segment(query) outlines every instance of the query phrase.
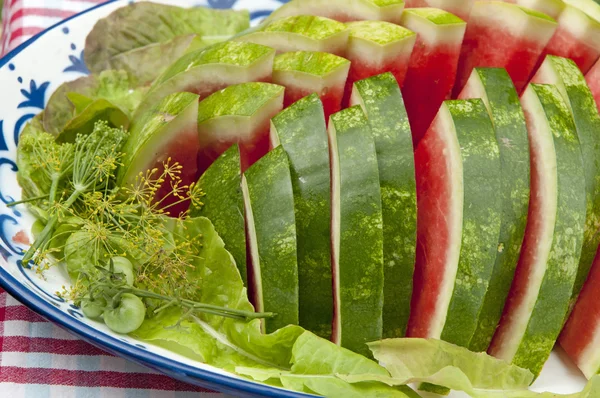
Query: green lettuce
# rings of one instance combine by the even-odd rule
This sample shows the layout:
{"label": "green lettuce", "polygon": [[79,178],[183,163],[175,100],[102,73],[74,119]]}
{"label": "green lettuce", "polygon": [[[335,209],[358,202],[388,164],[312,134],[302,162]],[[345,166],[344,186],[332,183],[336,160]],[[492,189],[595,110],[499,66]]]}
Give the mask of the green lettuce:
{"label": "green lettuce", "polygon": [[92,128],[97,120],[108,120],[113,127],[127,126],[129,120],[144,96],[147,88],[135,88],[125,71],[109,70],[96,75],[87,76],[62,84],[51,96],[43,114],[43,125],[46,132],[58,137],[67,128],[67,136],[59,140],[66,142],[73,138],[79,128],[87,129]]}
{"label": "green lettuce", "polygon": [[490,356],[485,353],[474,353],[465,348],[442,341],[433,339],[403,338],[399,339],[390,339],[374,342],[368,344],[374,356],[391,374],[398,384],[403,384],[415,382],[423,382],[430,383],[469,393],[476,389],[506,390],[527,389],[534,379],[533,374],[529,371]]}
{"label": "green lettuce", "polygon": [[40,114],[26,124],[19,138],[16,161],[18,169],[17,180],[22,189],[22,199],[26,199],[43,195],[48,193],[50,189],[51,181],[49,177],[40,166],[37,152],[41,146],[55,146],[54,137],[44,131],[42,119]]}
{"label": "green lettuce", "polygon": [[191,48],[196,49],[202,46],[225,40],[249,27],[249,15],[247,11],[217,10],[199,7],[186,9],[174,6],[145,2],[139,2],[118,9],[102,20],[98,21],[87,37],[84,58],[89,69],[95,73],[108,69],[125,69],[137,84],[147,84],[160,74],[173,60],[178,58]]}

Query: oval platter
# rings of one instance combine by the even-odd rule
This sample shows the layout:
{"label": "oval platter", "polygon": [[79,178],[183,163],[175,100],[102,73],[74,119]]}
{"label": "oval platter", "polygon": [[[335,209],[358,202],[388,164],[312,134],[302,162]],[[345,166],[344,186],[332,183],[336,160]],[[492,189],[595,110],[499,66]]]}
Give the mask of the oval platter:
{"label": "oval platter", "polygon": [[[42,316],[97,347],[183,381],[204,387],[236,395],[249,396],[295,397],[311,396],[253,382],[155,346],[112,332],[103,324],[86,319],[79,308],[54,294],[68,283],[68,276],[55,266],[42,278],[21,262],[24,247],[13,240],[14,236],[24,230],[28,235],[34,219],[23,205],[8,209],[7,204],[20,198],[20,190],[16,178],[16,150],[20,132],[26,123],[43,109],[52,92],[61,84],[89,73],[83,61],[83,49],[86,36],[97,20],[106,16],[116,9],[131,2],[130,0],[112,0],[74,16],[40,33],[0,59],[0,135],[0,285],[11,295]],[[582,390],[586,380],[561,352],[555,351],[532,389],[538,391],[551,391],[557,393],[572,393]],[[249,10],[254,25],[286,1],[266,0],[165,0],[160,2],[187,7],[200,6]],[[464,396],[452,392],[451,397]]]}

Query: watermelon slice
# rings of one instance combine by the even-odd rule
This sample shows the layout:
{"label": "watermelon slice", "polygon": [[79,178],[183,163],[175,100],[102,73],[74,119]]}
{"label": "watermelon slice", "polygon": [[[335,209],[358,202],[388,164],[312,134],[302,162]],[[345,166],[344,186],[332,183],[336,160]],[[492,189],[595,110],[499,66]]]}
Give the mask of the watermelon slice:
{"label": "watermelon slice", "polygon": [[586,279],[600,243],[600,235],[598,231],[600,227],[600,182],[597,177],[600,173],[600,143],[597,138],[600,130],[600,117],[591,93],[582,74],[575,63],[571,60],[553,56],[548,56],[532,80],[537,83],[556,84],[573,117],[576,129],[581,146],[586,183],[586,198],[587,206],[584,241],[576,280],[573,291],[573,298],[576,299]]}
{"label": "watermelon slice", "polygon": [[410,123],[415,147],[435,117],[443,101],[448,98],[454,84],[457,65],[466,24],[463,20],[443,10],[432,8],[417,8],[406,10],[403,14],[401,25],[415,32],[418,36],[411,56],[402,91]]}
{"label": "watermelon slice", "polygon": [[406,0],[406,7],[411,8],[419,8],[428,7],[441,9],[449,12],[457,16],[467,22],[474,2],[474,0]]}
{"label": "watermelon slice", "polygon": [[231,85],[255,81],[270,82],[275,50],[268,47],[252,43],[228,41],[213,46],[186,54],[181,58],[173,63],[152,85],[139,109],[145,109],[171,93],[187,91],[198,94],[202,99],[219,90]]}
{"label": "watermelon slice", "polygon": [[242,172],[268,152],[269,148],[269,120],[283,108],[284,87],[267,83],[246,83],[231,86],[217,92],[200,102],[198,109],[198,132],[201,150],[198,156],[198,168],[201,173],[205,171],[215,159],[234,143],[240,143],[241,160]]}
{"label": "watermelon slice", "polygon": [[285,87],[284,107],[287,107],[299,100],[313,93],[317,93],[320,97],[324,107],[326,117],[340,110],[346,82],[351,63],[346,59],[329,53],[300,51],[281,54],[276,57],[273,70],[273,82]]}
{"label": "watermelon slice", "polygon": [[264,45],[275,49],[279,52],[303,51],[312,51],[325,52],[337,55],[343,56],[347,45],[349,31],[345,24],[327,18],[308,15],[286,17],[273,21],[252,31],[247,34],[235,37],[236,41],[245,41]]}
{"label": "watermelon slice", "polygon": [[412,309],[406,334],[410,337],[439,338],[461,346],[468,347],[476,328],[495,261],[501,223],[502,201],[498,193],[501,189],[501,164],[494,129],[483,101],[479,99],[445,101],[431,126],[415,150],[415,160],[417,191],[417,244]]}
{"label": "watermelon slice", "polygon": [[586,212],[584,167],[577,132],[568,108],[556,86],[531,84],[523,94],[521,100],[527,123],[530,143],[531,163],[531,194],[528,219],[522,250],[510,293],[499,325],[488,351],[492,355],[530,370],[535,376],[539,374],[557,339],[568,311],[583,242]]}
{"label": "watermelon slice", "polygon": [[505,2],[510,3],[517,4],[524,7],[541,12],[551,17],[556,20],[559,16],[563,10],[565,6],[565,2],[562,0],[502,0]]}
{"label": "watermelon slice", "polygon": [[343,22],[366,20],[386,21],[393,23],[398,23],[404,8],[404,0],[332,0],[324,2],[321,0],[291,0],[273,12],[269,19],[272,20],[290,16],[305,15],[316,15],[329,18]]}
{"label": "watermelon slice", "polygon": [[559,342],[561,346],[572,360],[588,379],[597,374],[600,370],[600,319],[600,285],[600,255],[597,255],[595,259],[587,280],[581,291],[577,302],[559,337]]}
{"label": "watermelon slice", "polygon": [[244,203],[241,187],[240,157],[238,145],[234,144],[217,159],[199,179],[194,189],[198,192],[203,192],[202,204],[191,203],[189,215],[193,217],[205,217],[210,219],[218,233],[225,243],[226,249],[232,254],[245,285],[247,281],[246,250],[246,243],[243,207]]}
{"label": "watermelon slice", "polygon": [[369,122],[359,106],[346,109],[331,116],[328,131],[329,135],[332,183],[332,214],[331,219],[332,243],[334,310],[332,342],[367,356],[371,355],[366,343],[381,339],[382,333],[383,285],[384,281],[383,266],[383,246],[382,213],[378,167],[375,147]]}
{"label": "watermelon slice", "polygon": [[295,209],[297,241],[300,308],[300,326],[324,338],[330,339],[333,311],[333,296],[332,289],[330,231],[330,169],[327,134],[325,123],[323,105],[316,94],[312,94],[284,110],[272,119],[271,136],[274,147],[281,145],[288,154],[291,170]]}
{"label": "watermelon slice", "polygon": [[354,86],[351,103],[360,105],[367,116],[373,133],[377,155],[381,191],[383,222],[384,288],[383,327],[383,338],[404,337],[409,316],[416,245],[416,187],[412,138],[408,121],[401,93],[395,78],[391,73],[387,73],[356,82]]}
{"label": "watermelon slice", "polygon": [[249,276],[249,289],[255,309],[260,312],[275,312],[277,317],[263,321],[263,330],[270,333],[282,327],[292,324],[298,325],[299,302],[298,297],[298,274],[296,246],[296,234],[293,192],[289,165],[287,155],[281,146],[271,151],[246,171],[242,179],[242,189],[244,193],[249,259],[251,266]]}
{"label": "watermelon slice", "polygon": [[536,11],[513,4],[496,1],[476,1],[470,17],[461,52],[454,92],[455,97],[459,94],[469,77],[473,68],[478,67],[501,67],[506,69],[511,77],[518,93],[522,92],[527,84],[542,53],[556,29],[557,25],[556,21],[547,15]]}
{"label": "watermelon slice", "polygon": [[528,136],[526,124],[517,93],[506,70],[498,68],[475,68],[459,97],[460,99],[481,98],[486,106],[493,124],[500,153],[502,189],[498,192],[502,201],[502,221],[494,268],[485,297],[475,333],[470,343],[469,349],[477,352],[486,351],[491,341],[501,316],[505,301],[509,292],[517,264],[526,226],[530,189],[530,166]]}
{"label": "watermelon slice", "polygon": [[560,56],[574,60],[583,73],[586,73],[600,56],[600,23],[585,13],[574,6],[566,5],[560,14],[557,19],[558,25],[556,30],[546,47],[536,66],[535,71],[540,66],[547,54]]}
{"label": "watermelon slice", "polygon": [[351,61],[349,78],[346,84],[346,98],[343,104],[347,105],[354,82],[386,72],[392,72],[400,86],[403,84],[406,74],[410,58],[417,36],[414,32],[394,24],[378,21],[361,21],[346,24],[350,29],[348,45],[345,57]]}
{"label": "watermelon slice", "polygon": [[600,59],[594,65],[585,75],[586,81],[594,97],[597,108],[600,112]]}
{"label": "watermelon slice", "polygon": [[[198,111],[198,96],[190,93],[177,93],[168,96],[131,122],[129,138],[123,148],[122,166],[118,170],[117,180],[120,186],[134,186],[140,183],[139,174],[156,168],[158,170],[151,175],[156,179],[163,172],[165,163],[172,167],[176,161],[182,167],[180,177],[181,181],[180,186],[188,186],[196,181],[198,177],[197,168],[195,160],[200,150],[200,145],[196,123]],[[156,193],[156,199],[163,209],[168,213],[175,216],[189,207],[190,203],[180,201],[172,192],[172,180],[169,176]]]}

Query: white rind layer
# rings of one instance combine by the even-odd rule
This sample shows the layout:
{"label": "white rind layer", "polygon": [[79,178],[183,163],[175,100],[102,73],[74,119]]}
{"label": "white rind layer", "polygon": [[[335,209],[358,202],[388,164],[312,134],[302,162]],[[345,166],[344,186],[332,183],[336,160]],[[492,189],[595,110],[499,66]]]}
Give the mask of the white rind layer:
{"label": "white rind layer", "polygon": [[330,121],[328,125],[328,134],[330,161],[331,183],[331,236],[332,270],[334,297],[334,313],[332,337],[332,342],[339,345],[342,341],[341,320],[341,307],[340,294],[334,294],[340,291],[340,281],[339,277],[340,273],[339,267],[340,247],[340,233],[341,211],[340,201],[341,189],[340,173],[339,156],[337,142],[337,135],[334,123]]}
{"label": "white rind layer", "polygon": [[328,74],[324,76],[320,76],[306,72],[286,70],[273,70],[273,82],[286,87],[287,89],[291,88],[308,91],[316,93],[320,96],[326,93],[329,88],[343,86],[346,80],[350,66],[350,64],[346,63]]}
{"label": "white rind layer", "polygon": [[343,55],[347,46],[349,31],[345,30],[320,40],[310,38],[296,33],[271,31],[263,32],[259,31],[238,37],[234,40],[245,41],[270,47],[276,49],[278,53],[286,52],[305,51],[327,52],[337,55]]}
{"label": "white rind layer", "polygon": [[198,124],[198,131],[201,147],[205,144],[214,144],[215,140],[225,142],[243,142],[249,140],[254,137],[256,130],[262,126],[269,126],[268,120],[282,109],[283,105],[283,92],[279,95],[272,98],[251,116],[228,115],[215,117]]}
{"label": "white rind layer", "polygon": [[385,21],[398,24],[404,7],[404,3],[395,4],[387,6],[380,7],[369,1],[363,0],[330,0],[326,1],[318,0],[293,0],[278,9],[268,20],[273,20],[289,16],[302,15],[317,15],[327,17],[333,19],[340,17],[345,20],[366,20]]}
{"label": "white rind layer", "polygon": [[415,34],[404,38],[396,42],[385,45],[380,45],[371,41],[356,37],[350,37],[348,44],[346,55],[347,59],[359,59],[364,62],[365,60],[367,66],[371,65],[375,66],[388,64],[389,62],[398,60],[398,55],[402,54],[407,57],[400,60],[408,62],[416,41],[417,35]]}
{"label": "white rind layer", "polygon": [[417,33],[420,39],[429,45],[437,45],[461,43],[463,39],[466,26],[466,22],[441,25],[436,24],[428,19],[411,11],[411,9],[406,9],[402,16],[400,24],[410,30]]}

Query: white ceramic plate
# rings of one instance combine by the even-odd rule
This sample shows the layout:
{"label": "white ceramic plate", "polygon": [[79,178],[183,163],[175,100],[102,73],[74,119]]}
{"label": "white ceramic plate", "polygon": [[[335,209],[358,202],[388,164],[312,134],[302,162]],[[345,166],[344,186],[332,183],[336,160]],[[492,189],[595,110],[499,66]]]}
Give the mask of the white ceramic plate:
{"label": "white ceramic plate", "polygon": [[[115,354],[125,357],[179,379],[205,387],[240,395],[282,396],[293,397],[307,396],[248,381],[213,367],[202,364],[160,348],[112,332],[102,324],[84,318],[79,309],[55,295],[61,286],[69,284],[68,276],[57,266],[48,272],[45,281],[21,264],[23,248],[11,239],[20,231],[29,232],[33,219],[24,206],[8,209],[6,204],[21,197],[20,189],[16,181],[16,149],[19,134],[26,122],[42,110],[53,91],[63,82],[72,80],[88,73],[83,60],[83,49],[86,36],[96,21],[118,8],[132,1],[126,0],[116,0],[96,7],[60,23],[31,39],[0,60],[0,84],[2,94],[0,98],[0,285],[16,298],[35,311],[93,344]],[[582,390],[586,379],[570,362],[567,357],[556,350],[533,387],[537,391],[550,391],[558,393],[572,393]],[[188,7],[200,5],[216,8],[249,9],[254,24],[287,0],[265,0],[165,0],[161,2]],[[453,398],[461,396],[457,393],[452,393]]]}

